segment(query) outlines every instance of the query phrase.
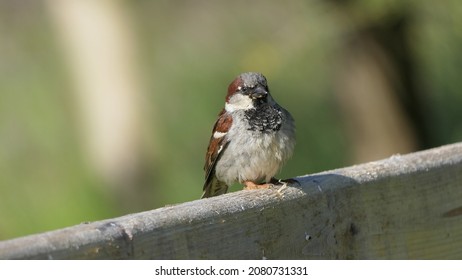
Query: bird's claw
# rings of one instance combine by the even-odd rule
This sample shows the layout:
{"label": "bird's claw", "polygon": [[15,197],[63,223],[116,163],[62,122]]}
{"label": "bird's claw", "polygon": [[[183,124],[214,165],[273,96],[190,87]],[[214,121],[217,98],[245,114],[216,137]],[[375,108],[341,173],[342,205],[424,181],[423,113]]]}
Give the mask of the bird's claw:
{"label": "bird's claw", "polygon": [[279,184],[277,185],[271,184],[272,187],[271,188],[276,190],[278,194],[282,194],[282,193],[286,188],[287,190],[288,184],[286,183],[282,183],[284,184]]}

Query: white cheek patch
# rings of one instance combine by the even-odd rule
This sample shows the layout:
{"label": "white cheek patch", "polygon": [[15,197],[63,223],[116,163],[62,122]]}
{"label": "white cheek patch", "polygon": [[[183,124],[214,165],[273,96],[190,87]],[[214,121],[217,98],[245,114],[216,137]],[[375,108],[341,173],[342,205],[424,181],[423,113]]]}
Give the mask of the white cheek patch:
{"label": "white cheek patch", "polygon": [[231,112],[238,110],[242,110],[254,108],[252,99],[248,96],[240,94],[235,94],[235,95],[231,97],[225,105],[225,107],[226,111]]}
{"label": "white cheek patch", "polygon": [[214,138],[216,139],[221,138],[227,134],[228,133],[224,132],[215,131],[213,135]]}

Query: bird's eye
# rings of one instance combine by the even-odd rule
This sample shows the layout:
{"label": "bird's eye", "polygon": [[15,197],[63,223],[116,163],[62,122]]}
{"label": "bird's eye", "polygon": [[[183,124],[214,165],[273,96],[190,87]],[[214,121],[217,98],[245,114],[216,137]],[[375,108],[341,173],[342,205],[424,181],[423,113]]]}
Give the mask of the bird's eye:
{"label": "bird's eye", "polygon": [[239,86],[237,89],[240,91],[245,92],[248,88],[245,86]]}

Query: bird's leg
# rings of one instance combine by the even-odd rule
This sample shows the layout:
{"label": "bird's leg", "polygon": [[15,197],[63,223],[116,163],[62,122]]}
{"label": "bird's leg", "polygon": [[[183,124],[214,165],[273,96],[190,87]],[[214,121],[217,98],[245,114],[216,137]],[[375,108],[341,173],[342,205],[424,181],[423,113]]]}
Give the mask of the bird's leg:
{"label": "bird's leg", "polygon": [[251,181],[244,181],[244,190],[248,190],[263,189],[267,189],[271,187],[273,185],[271,184],[266,183],[264,184],[257,184]]}

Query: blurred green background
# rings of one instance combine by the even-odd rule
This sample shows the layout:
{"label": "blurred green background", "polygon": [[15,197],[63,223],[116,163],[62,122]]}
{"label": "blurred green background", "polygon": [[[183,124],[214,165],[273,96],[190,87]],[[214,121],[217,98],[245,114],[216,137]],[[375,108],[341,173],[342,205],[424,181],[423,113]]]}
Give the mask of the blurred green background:
{"label": "blurred green background", "polygon": [[207,1],[1,0],[0,5],[0,239],[6,239],[192,200],[199,198],[202,192],[204,155],[216,115],[222,109],[228,84],[241,72],[258,71],[267,77],[273,97],[293,114],[297,124],[297,144],[294,157],[278,176],[284,178],[307,174],[459,141],[462,137],[462,75],[462,4],[455,0],[446,0],[442,2],[386,0]]}

